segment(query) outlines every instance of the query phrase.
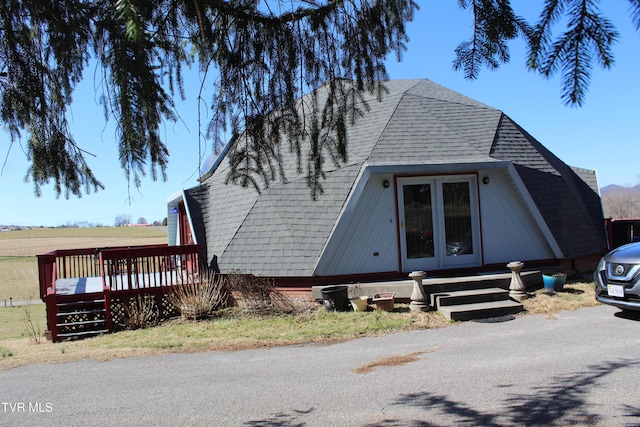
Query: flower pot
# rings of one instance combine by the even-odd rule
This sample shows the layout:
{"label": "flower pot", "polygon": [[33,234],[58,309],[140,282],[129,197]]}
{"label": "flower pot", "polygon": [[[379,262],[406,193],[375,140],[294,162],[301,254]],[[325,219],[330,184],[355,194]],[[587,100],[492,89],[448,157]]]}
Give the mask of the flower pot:
{"label": "flower pot", "polygon": [[350,299],[350,301],[353,307],[354,311],[359,312],[363,312],[367,310],[368,306],[368,296],[358,296],[360,297],[355,297]]}
{"label": "flower pot", "polygon": [[562,291],[566,280],[566,274],[562,273],[558,273],[551,275],[547,275],[543,274],[543,284],[545,289],[549,291]]}
{"label": "flower pot", "polygon": [[555,292],[562,291],[564,286],[564,285],[566,281],[566,274],[562,273],[558,273],[553,275],[555,279],[554,288]]}
{"label": "flower pot", "polygon": [[329,286],[321,289],[321,294],[323,298],[323,304],[326,311],[342,311],[340,312],[348,311],[349,302],[348,297],[348,286],[340,285],[338,286]]}
{"label": "flower pot", "polygon": [[377,310],[392,311],[394,310],[395,292],[382,292],[374,295],[372,301],[376,303]]}

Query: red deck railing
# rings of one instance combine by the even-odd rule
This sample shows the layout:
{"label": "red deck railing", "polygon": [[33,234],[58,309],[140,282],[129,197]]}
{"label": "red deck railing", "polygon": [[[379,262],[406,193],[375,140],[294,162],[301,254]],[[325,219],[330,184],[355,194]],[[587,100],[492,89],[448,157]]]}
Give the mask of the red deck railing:
{"label": "red deck railing", "polygon": [[56,293],[55,285],[57,279],[70,278],[99,277],[103,278],[103,287],[113,292],[183,284],[196,279],[201,266],[199,245],[170,246],[166,245],[150,245],[146,246],[58,250],[38,255],[39,282],[41,299]]}
{"label": "red deck railing", "polygon": [[[60,338],[76,337],[113,331],[118,309],[122,311],[131,299],[141,297],[154,299],[160,312],[170,312],[162,309],[164,296],[174,286],[198,281],[201,268],[200,245],[169,246],[165,245],[151,245],[149,246],[58,250],[38,255],[38,261],[40,296],[47,306],[47,324],[51,339],[55,343]],[[60,293],[56,288],[56,280],[61,279],[83,279],[67,281],[61,285]],[[95,312],[104,313],[104,318],[94,317]],[[79,290],[80,282],[84,282],[84,287]],[[99,304],[102,308],[96,310],[95,304]]]}

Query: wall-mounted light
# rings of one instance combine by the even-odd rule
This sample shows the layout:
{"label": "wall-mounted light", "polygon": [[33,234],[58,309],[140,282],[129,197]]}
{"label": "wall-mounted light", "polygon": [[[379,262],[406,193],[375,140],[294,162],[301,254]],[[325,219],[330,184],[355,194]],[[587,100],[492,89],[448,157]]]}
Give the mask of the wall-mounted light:
{"label": "wall-mounted light", "polygon": [[383,186],[384,188],[388,188],[390,185],[390,183],[388,179],[385,179],[383,182]]}
{"label": "wall-mounted light", "polygon": [[482,180],[483,184],[489,184],[490,180],[491,179],[487,176],[484,176]]}

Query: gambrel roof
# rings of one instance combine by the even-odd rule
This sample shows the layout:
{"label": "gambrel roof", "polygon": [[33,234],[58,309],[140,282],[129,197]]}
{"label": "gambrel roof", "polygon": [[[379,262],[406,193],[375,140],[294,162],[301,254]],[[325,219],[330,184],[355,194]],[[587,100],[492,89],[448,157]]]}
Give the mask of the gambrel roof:
{"label": "gambrel roof", "polygon": [[390,80],[385,83],[388,92],[379,103],[372,95],[369,101],[370,110],[348,129],[348,163],[339,167],[327,167],[323,193],[316,202],[311,200],[305,175],[296,175],[294,157],[284,159],[288,183],[275,182],[261,193],[249,188],[225,184],[230,165],[223,154],[197,188],[186,190],[187,202],[198,206],[198,213],[193,215],[198,241],[206,244],[208,257],[215,255],[220,259],[223,270],[237,268],[268,276],[311,276],[325,245],[346,205],[349,195],[365,168],[380,167],[407,167],[413,165],[432,165],[437,172],[459,170],[463,164],[467,171],[473,170],[473,165],[510,164],[514,168],[537,212],[548,228],[560,259],[605,251],[606,245],[600,201],[593,171],[576,170],[588,178],[589,184],[502,112],[428,80]]}

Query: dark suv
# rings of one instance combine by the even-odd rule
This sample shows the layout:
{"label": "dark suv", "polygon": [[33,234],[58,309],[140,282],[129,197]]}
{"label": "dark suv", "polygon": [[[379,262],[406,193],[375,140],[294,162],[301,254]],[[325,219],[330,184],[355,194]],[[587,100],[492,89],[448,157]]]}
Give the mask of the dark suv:
{"label": "dark suv", "polygon": [[596,298],[599,302],[615,306],[624,310],[629,310],[640,311],[640,242],[625,245],[615,249],[610,252],[601,259],[594,273],[594,279],[596,286]]}

